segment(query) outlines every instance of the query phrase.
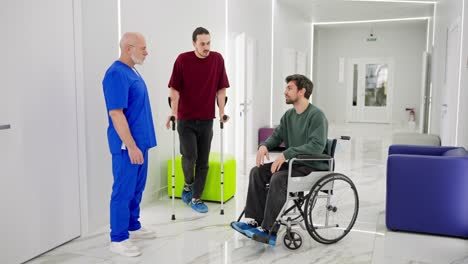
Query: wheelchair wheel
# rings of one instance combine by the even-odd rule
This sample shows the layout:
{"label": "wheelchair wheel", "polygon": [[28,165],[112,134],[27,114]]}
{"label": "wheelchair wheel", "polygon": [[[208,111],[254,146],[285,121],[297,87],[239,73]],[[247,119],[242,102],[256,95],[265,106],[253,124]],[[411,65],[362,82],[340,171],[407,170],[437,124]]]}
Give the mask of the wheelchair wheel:
{"label": "wheelchair wheel", "polygon": [[359,200],[357,191],[353,182],[345,175],[338,173],[331,173],[320,179],[312,188],[306,200],[304,211],[306,227],[312,238],[318,242],[325,244],[329,244],[336,243],[348,234],[352,228],[357,218],[359,207]]}
{"label": "wheelchair wheel", "polygon": [[303,240],[302,239],[302,235],[301,237],[300,233],[290,230],[287,230],[283,235],[283,243],[287,248],[291,250],[295,250],[299,249],[302,245]]}

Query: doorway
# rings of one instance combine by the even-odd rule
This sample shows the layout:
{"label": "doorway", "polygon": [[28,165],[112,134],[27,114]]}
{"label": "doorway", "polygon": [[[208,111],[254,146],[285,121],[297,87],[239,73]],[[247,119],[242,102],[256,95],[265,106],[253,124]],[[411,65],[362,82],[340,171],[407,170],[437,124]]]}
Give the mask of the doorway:
{"label": "doorway", "polygon": [[347,74],[347,122],[389,123],[391,123],[392,117],[392,102],[394,62],[392,58],[356,58],[349,60]]}

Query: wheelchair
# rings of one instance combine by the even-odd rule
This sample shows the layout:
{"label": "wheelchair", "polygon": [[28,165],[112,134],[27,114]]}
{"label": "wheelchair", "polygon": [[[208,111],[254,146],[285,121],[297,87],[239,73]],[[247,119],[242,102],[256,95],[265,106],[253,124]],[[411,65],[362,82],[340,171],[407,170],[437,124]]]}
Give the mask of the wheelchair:
{"label": "wheelchair", "polygon": [[[352,181],[346,175],[334,172],[334,155],[338,139],[328,139],[323,155],[300,155],[294,158],[289,161],[287,194],[288,194],[286,201],[277,218],[275,224],[276,227],[285,226],[287,231],[281,236],[285,247],[291,250],[297,250],[302,246],[303,242],[302,235],[298,232],[293,230],[292,227],[298,226],[307,231],[312,238],[316,241],[323,244],[332,244],[337,242],[344,238],[351,230],[355,223],[359,209],[359,201],[357,189]],[[316,161],[328,163],[328,171],[314,171],[305,176],[292,177],[292,168],[293,162],[304,162]],[[267,244],[270,238],[258,237],[254,235],[253,239]],[[341,136],[340,140],[350,140],[350,136]],[[244,214],[245,209],[236,221],[240,222]]]}

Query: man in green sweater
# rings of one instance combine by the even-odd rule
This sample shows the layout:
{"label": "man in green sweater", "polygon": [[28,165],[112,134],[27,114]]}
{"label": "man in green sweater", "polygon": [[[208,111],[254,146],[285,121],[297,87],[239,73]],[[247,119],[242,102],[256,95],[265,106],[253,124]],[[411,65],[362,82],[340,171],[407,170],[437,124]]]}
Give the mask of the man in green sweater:
{"label": "man in green sweater", "polygon": [[[265,142],[260,143],[256,159],[256,167],[251,169],[245,212],[245,217],[252,219],[247,222],[234,222],[230,225],[237,231],[251,238],[255,235],[268,237],[270,229],[273,234],[270,238],[268,243],[272,245],[276,244],[276,232],[278,227],[274,224],[287,198],[288,161],[300,154],[323,154],[326,145],[328,130],[328,122],[323,112],[309,102],[313,88],[313,84],[307,77],[297,74],[288,76],[285,80],[287,84],[284,94],[286,99],[286,103],[295,106],[283,115],[279,125]],[[304,176],[315,170],[327,170],[327,165],[320,162],[300,163],[296,161],[293,165],[292,176]],[[269,159],[269,151],[279,146],[284,141],[286,148],[276,159],[273,163],[264,163],[264,158]],[[264,188],[269,182],[269,189]]]}

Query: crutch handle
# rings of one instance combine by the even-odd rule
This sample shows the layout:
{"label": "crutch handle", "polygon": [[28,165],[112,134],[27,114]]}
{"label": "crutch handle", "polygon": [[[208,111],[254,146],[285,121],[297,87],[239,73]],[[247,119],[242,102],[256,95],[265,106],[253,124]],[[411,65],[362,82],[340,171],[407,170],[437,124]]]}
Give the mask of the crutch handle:
{"label": "crutch handle", "polygon": [[[223,129],[224,127],[224,122],[222,121],[220,121],[220,128]],[[225,121],[229,118],[228,117],[227,115],[223,115],[222,119]]]}
{"label": "crutch handle", "polygon": [[[172,130],[175,131],[175,116],[171,116],[170,120],[172,124]],[[170,109],[171,107],[171,99],[172,98],[168,97],[168,102]]]}
{"label": "crutch handle", "polygon": [[[229,118],[228,117],[227,115],[223,115],[222,119],[225,121]],[[221,120],[220,124],[220,128],[222,129],[224,128],[224,124]],[[225,106],[226,106],[228,101],[228,97],[226,95],[225,100]],[[219,107],[219,105],[218,100],[216,100],[216,101]]]}
{"label": "crutch handle", "polygon": [[175,116],[171,116],[170,119],[172,126],[172,130],[175,131]]}

